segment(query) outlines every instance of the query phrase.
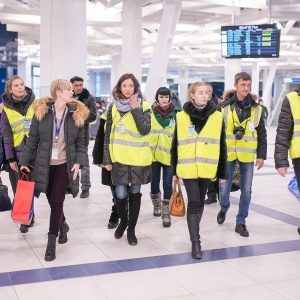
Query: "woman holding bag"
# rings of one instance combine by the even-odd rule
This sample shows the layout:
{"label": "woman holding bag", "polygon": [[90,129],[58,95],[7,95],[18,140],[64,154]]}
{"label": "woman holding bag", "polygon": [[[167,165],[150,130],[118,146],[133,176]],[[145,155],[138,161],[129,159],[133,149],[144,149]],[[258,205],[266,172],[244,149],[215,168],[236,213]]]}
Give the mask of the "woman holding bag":
{"label": "woman holding bag", "polygon": [[63,210],[63,205],[67,188],[70,187],[74,198],[79,193],[79,182],[78,173],[79,169],[84,163],[85,150],[84,137],[84,122],[89,113],[88,109],[81,103],[73,98],[72,84],[68,80],[58,79],[51,82],[51,92],[52,98],[45,97],[35,101],[34,106],[34,113],[28,139],[22,153],[20,161],[21,169],[30,172],[28,167],[31,157],[36,154],[33,178],[35,182],[35,196],[39,197],[40,193],[46,193],[47,198],[51,209],[49,230],[48,235],[48,242],[45,257],[45,261],[53,261],[56,257],[56,240],[59,233],[58,243],[63,244],[67,242],[67,234],[69,227],[66,222]]}
{"label": "woman holding bag", "polygon": [[[15,195],[17,183],[19,175],[19,160],[28,135],[33,113],[33,109],[32,107],[35,96],[32,90],[28,87],[26,87],[22,79],[16,75],[6,82],[5,87],[5,92],[2,97],[4,108],[1,114],[1,132],[2,134],[6,160],[9,162],[5,166],[5,170],[9,172],[9,178],[14,195]],[[28,232],[29,227],[33,226],[34,221],[34,217],[33,217],[30,225],[21,224],[20,231],[24,233]],[[31,160],[30,164],[32,164]]]}
{"label": "woman holding bag", "polygon": [[176,125],[171,150],[171,166],[173,175],[177,175],[182,178],[185,186],[188,198],[187,215],[187,221],[192,247],[192,258],[201,259],[202,255],[200,243],[200,223],[204,208],[204,200],[210,180],[215,178],[223,183],[228,176],[227,165],[227,151],[225,137],[225,127],[221,113],[216,110],[216,106],[209,98],[206,84],[201,82],[196,82],[189,87],[188,94],[188,99],[183,107],[183,111],[176,114]]}

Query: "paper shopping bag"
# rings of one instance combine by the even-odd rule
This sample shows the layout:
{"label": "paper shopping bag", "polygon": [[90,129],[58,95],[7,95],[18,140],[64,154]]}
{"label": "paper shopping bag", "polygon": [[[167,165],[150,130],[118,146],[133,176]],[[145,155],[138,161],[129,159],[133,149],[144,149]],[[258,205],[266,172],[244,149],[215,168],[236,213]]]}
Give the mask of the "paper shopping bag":
{"label": "paper shopping bag", "polygon": [[34,212],[34,189],[35,183],[28,180],[28,176],[23,173],[21,179],[18,180],[15,197],[13,203],[13,207],[11,216],[13,221],[16,223],[27,225],[30,225]]}

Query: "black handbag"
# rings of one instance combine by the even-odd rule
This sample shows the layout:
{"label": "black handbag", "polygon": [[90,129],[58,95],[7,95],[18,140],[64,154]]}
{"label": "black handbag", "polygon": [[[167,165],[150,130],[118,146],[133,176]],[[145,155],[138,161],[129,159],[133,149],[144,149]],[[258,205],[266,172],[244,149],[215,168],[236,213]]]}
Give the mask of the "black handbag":
{"label": "black handbag", "polygon": [[4,186],[0,177],[0,212],[6,211],[10,211],[12,209],[12,205],[11,200],[8,194],[8,188],[5,184]]}

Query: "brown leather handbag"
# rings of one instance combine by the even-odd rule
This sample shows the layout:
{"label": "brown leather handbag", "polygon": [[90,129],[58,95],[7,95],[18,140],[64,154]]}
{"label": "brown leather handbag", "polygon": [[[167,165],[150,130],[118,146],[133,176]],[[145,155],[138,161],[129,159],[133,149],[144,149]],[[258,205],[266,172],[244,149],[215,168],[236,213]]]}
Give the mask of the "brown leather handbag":
{"label": "brown leather handbag", "polygon": [[173,191],[170,199],[169,204],[170,215],[174,216],[178,216],[182,217],[185,216],[185,205],[183,197],[179,179],[176,175],[173,186]]}

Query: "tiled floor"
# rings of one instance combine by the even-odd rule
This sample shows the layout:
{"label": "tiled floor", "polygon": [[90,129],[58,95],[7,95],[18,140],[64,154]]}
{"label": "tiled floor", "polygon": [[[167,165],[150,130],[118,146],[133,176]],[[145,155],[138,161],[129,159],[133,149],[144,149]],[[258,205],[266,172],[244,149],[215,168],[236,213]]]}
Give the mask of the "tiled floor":
{"label": "tiled floor", "polygon": [[[262,299],[267,300],[300,299],[300,237],[296,229],[300,224],[300,204],[288,190],[287,185],[292,176],[292,167],[286,178],[282,178],[275,172],[273,159],[275,127],[268,127],[268,158],[263,169],[259,171],[255,171],[252,202],[247,223],[250,234],[249,238],[240,237],[234,230],[239,192],[232,193],[231,206],[224,224],[220,226],[216,222],[216,216],[219,210],[218,204],[206,205],[201,225],[201,242],[204,256],[202,260],[193,260],[190,255],[190,242],[185,218],[173,218],[171,228],[162,228],[160,218],[152,216],[152,206],[149,196],[149,185],[142,187],[142,206],[137,228],[138,246],[129,246],[125,236],[120,241],[113,238],[114,231],[106,228],[112,202],[109,187],[101,185],[101,170],[95,166],[91,166],[92,181],[91,196],[87,199],[73,198],[68,195],[65,202],[65,212],[70,229],[68,243],[64,245],[57,245],[57,258],[52,262],[45,262],[43,258],[47,240],[45,236],[48,228],[49,208],[44,195],[35,201],[36,225],[26,234],[20,234],[17,225],[12,222],[8,212],[0,213],[0,300],[81,299],[89,300],[98,299],[118,299],[203,300],[245,300]],[[2,179],[9,186],[7,173],[1,173]],[[89,152],[91,153],[94,142],[91,142]]]}

